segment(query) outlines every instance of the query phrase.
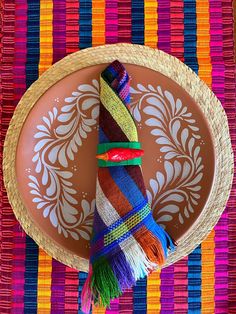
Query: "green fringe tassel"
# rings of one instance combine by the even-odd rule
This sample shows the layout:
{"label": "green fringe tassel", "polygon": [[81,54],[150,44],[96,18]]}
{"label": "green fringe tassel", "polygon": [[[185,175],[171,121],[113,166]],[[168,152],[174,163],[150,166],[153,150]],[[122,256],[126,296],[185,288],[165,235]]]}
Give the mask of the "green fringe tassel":
{"label": "green fringe tassel", "polygon": [[105,259],[99,259],[99,261],[94,263],[93,266],[93,274],[92,278],[91,287],[94,297],[94,303],[100,305],[104,307],[109,307],[110,305],[110,301],[115,298],[119,297],[122,293],[122,292],[119,287],[118,281],[114,275],[112,270],[107,260]]}

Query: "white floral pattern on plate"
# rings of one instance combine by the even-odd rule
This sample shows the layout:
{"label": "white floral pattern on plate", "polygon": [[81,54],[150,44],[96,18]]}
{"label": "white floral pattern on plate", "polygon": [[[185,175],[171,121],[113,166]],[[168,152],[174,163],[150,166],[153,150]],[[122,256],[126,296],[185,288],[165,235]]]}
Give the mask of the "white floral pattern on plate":
{"label": "white floral pattern on plate", "polygon": [[[66,237],[70,236],[75,240],[82,238],[86,240],[90,238],[95,200],[89,201],[85,199],[81,200],[80,210],[78,202],[73,196],[79,189],[74,187],[71,181],[73,173],[67,169],[69,161],[73,161],[75,155],[91,131],[91,127],[96,125],[99,111],[99,86],[98,81],[94,79],[91,84],[79,84],[77,91],[72,92],[70,97],[65,98],[65,104],[61,107],[59,113],[56,107],[49,111],[47,115],[42,118],[42,123],[37,126],[37,131],[34,136],[38,140],[34,148],[34,155],[32,160],[35,165],[37,176],[29,175],[29,185],[34,202],[45,218],[50,219],[51,225],[57,229],[58,233]],[[159,85],[156,89],[150,83],[147,87],[138,83],[136,88],[131,87],[131,112],[138,123],[145,118],[145,123],[150,129],[151,135],[155,137],[155,142],[161,146],[160,150],[164,155],[164,172],[157,171],[155,177],[150,179],[150,185],[147,192],[154,211],[157,211],[157,222],[164,226],[164,222],[172,220],[174,215],[178,215],[179,222],[183,224],[185,219],[189,218],[200,197],[199,192],[201,188],[200,182],[203,178],[203,166],[199,143],[200,139],[199,130],[192,115],[182,103],[180,99],[175,100],[170,91],[163,91]],[[179,210],[184,205],[183,215]],[[55,167],[56,161],[61,167]],[[175,187],[171,188],[174,182]],[[56,121],[57,128],[54,127]]]}
{"label": "white floral pattern on plate", "polygon": [[[156,138],[155,142],[161,146],[160,150],[164,155],[164,173],[157,171],[155,178],[150,179],[150,188],[147,192],[149,200],[152,205],[153,210],[156,211],[157,222],[166,227],[161,223],[173,220],[173,215],[178,214],[179,223],[184,224],[184,219],[189,218],[190,214],[194,212],[194,208],[198,203],[200,196],[198,192],[201,190],[200,182],[203,178],[203,169],[202,158],[200,155],[200,146],[197,142],[202,138],[199,134],[199,129],[196,125],[196,120],[192,118],[192,113],[188,112],[188,108],[182,104],[181,99],[175,99],[170,91],[164,90],[158,85],[156,89],[150,84],[146,87],[138,83],[136,89],[131,87],[131,94],[139,96],[137,101],[133,100],[131,104],[131,111],[136,121],[140,122],[144,112],[149,117],[145,120],[145,124],[151,128],[151,134]],[[180,211],[180,207],[184,206],[183,216]],[[174,182],[175,187],[171,188]]]}
{"label": "white floral pattern on plate", "polygon": [[[83,84],[78,86],[78,90],[73,92],[70,97],[65,98],[65,105],[61,107],[60,113],[55,106],[47,115],[42,118],[42,124],[36,126],[38,130],[34,136],[38,141],[34,148],[35,153],[32,160],[35,164],[35,171],[41,180],[40,183],[35,176],[29,175],[31,189],[30,193],[34,195],[33,202],[37,204],[37,209],[41,209],[45,218],[49,218],[52,225],[57,229],[59,234],[63,234],[67,238],[68,234],[76,240],[82,238],[89,240],[91,232],[95,200],[90,203],[86,200],[81,200],[81,206],[82,210],[78,210],[78,201],[72,196],[78,192],[72,185],[70,179],[74,174],[67,169],[69,160],[74,160],[74,157],[82,143],[88,136],[88,134],[92,131],[91,126],[97,125],[97,119],[99,112],[99,85],[97,80],[92,80],[92,84]],[[41,187],[46,187],[46,193],[42,194]],[[60,167],[55,166],[56,161],[60,163]],[[54,129],[55,121],[57,122],[57,127]]]}

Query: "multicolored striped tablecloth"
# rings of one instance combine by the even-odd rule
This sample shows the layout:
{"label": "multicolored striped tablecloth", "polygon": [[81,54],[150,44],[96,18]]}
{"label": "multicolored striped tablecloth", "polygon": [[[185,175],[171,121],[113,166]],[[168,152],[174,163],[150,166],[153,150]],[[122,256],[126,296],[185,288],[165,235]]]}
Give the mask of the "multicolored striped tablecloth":
{"label": "multicolored striped tablecloth", "polygon": [[[221,101],[227,113],[233,145],[236,150],[235,89],[235,77],[233,39],[233,19],[232,0],[79,0],[1,0],[1,27],[2,34],[1,49],[1,91],[0,95],[1,107],[0,113],[1,125],[1,151],[9,123],[17,103],[27,88],[52,64],[69,54],[80,49],[107,43],[128,42],[146,45],[163,50],[177,57],[193,69],[212,89]],[[184,259],[160,272],[153,273],[148,279],[141,280],[135,287],[113,302],[109,310],[93,309],[92,313],[143,313],[155,314],[162,313],[236,313],[236,180],[234,184],[229,202],[219,222],[207,239],[194,252]],[[87,274],[66,267],[45,254],[22,230],[15,218],[8,202],[7,195],[3,184],[1,171],[0,235],[1,239],[0,280],[0,313],[51,313],[55,314],[66,313],[80,313],[80,299],[81,289]]]}

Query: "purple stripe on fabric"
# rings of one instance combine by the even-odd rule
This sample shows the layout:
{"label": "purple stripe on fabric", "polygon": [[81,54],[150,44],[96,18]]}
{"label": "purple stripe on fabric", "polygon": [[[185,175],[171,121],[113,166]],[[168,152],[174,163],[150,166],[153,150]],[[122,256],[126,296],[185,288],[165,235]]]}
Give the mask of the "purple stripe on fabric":
{"label": "purple stripe on fabric", "polygon": [[171,35],[170,16],[170,1],[168,0],[159,0],[158,3],[158,48],[168,53],[170,53],[171,49]]}
{"label": "purple stripe on fabric", "polygon": [[109,314],[115,314],[119,313],[119,299],[115,299],[111,301],[110,308],[106,310],[106,312],[104,313]]}
{"label": "purple stripe on fabric", "polygon": [[66,1],[62,0],[54,0],[53,3],[53,64],[63,58],[66,54]]}
{"label": "purple stripe on fabric", "polygon": [[57,261],[53,259],[52,260],[52,272],[51,293],[51,314],[62,314],[64,313],[65,299],[65,274],[66,266]]}
{"label": "purple stripe on fabric", "polygon": [[14,236],[14,244],[13,251],[14,257],[13,261],[12,280],[12,308],[11,306],[12,313],[23,313],[24,311],[24,295],[25,273],[25,234],[24,232],[18,223],[16,223],[13,228]]}
{"label": "purple stripe on fabric", "polygon": [[173,313],[174,311],[174,266],[172,265],[166,268],[162,269],[160,274],[161,284],[160,288],[161,294],[160,300],[161,302],[161,309],[160,313],[162,314]]}
{"label": "purple stripe on fabric", "polygon": [[[218,223],[215,227],[215,313],[223,313],[228,307],[228,209],[226,208]],[[210,0],[210,25],[211,35],[210,48],[212,64],[212,90],[220,100],[223,106],[225,105],[224,87],[225,81],[225,66],[223,56],[223,48],[222,41],[223,43],[222,26],[222,6],[221,8],[222,1],[218,0]]]}

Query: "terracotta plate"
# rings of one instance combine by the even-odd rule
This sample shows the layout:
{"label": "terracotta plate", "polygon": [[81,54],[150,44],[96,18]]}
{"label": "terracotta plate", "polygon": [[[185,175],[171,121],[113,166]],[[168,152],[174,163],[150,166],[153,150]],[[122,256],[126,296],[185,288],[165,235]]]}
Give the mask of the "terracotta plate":
{"label": "terracotta plate", "polygon": [[[95,156],[98,136],[99,98],[99,75],[110,61],[105,59],[76,69],[73,56],[71,60],[67,58],[67,73],[56,79],[53,72],[57,69],[64,70],[62,61],[48,71],[45,83],[49,79],[47,88],[41,89],[42,79],[32,87],[30,101],[31,108],[23,118],[16,147],[15,166],[17,187],[25,209],[29,215],[32,225],[50,241],[52,246],[62,248],[65,254],[72,254],[74,258],[86,262],[80,265],[84,270],[89,254],[89,245],[95,201],[95,185],[97,166]],[[133,62],[126,62],[118,54],[116,58],[125,63],[126,68],[131,78],[131,112],[137,124],[139,137],[145,152],[143,159],[143,172],[149,199],[152,205],[153,214],[157,222],[165,227],[172,237],[179,242],[190,232],[192,227],[201,215],[210,196],[214,179],[216,161],[213,136],[207,118],[197,100],[172,77],[158,70]],[[60,255],[59,259],[68,264],[67,259]],[[32,95],[37,89],[41,90],[38,95]],[[29,106],[23,96],[22,102]],[[79,52],[76,61],[80,63]]]}

